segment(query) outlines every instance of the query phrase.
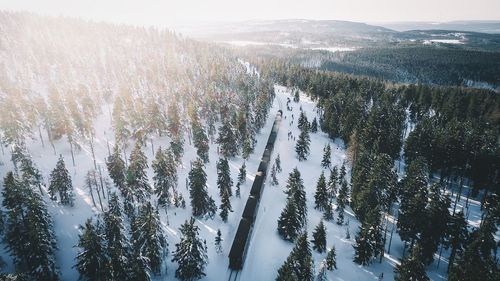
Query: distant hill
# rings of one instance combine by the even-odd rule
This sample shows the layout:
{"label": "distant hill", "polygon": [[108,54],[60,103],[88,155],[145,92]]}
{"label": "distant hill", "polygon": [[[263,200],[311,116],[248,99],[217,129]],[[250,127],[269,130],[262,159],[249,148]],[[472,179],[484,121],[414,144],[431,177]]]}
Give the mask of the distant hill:
{"label": "distant hill", "polygon": [[474,32],[500,34],[500,21],[453,21],[451,22],[434,23],[432,22],[403,22],[381,23],[377,23],[378,25],[394,30],[398,31],[421,30],[456,30]]}

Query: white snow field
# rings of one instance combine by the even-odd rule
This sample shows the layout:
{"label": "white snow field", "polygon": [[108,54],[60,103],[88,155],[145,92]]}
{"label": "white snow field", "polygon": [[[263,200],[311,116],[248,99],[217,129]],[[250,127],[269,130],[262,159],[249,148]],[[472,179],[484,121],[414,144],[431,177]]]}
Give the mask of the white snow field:
{"label": "white snow field", "polygon": [[[283,171],[278,175],[279,186],[270,186],[268,177],[265,185],[246,260],[238,278],[242,281],[261,281],[274,280],[277,271],[293,248],[293,244],[282,240],[277,233],[277,220],[285,204],[285,196],[283,192],[288,175],[297,166],[305,183],[308,203],[308,237],[323,215],[314,208],[314,194],[317,180],[322,170],[321,163],[323,146],[329,142],[332,146],[332,164],[340,166],[345,159],[345,151],[343,143],[338,140],[334,142],[323,132],[311,133],[311,152],[307,161],[299,162],[295,154],[295,141],[287,139],[287,135],[289,131],[298,139],[299,132],[297,122],[302,107],[310,121],[317,116],[315,104],[301,92],[300,103],[291,102],[292,111],[287,111],[285,106],[287,97],[291,97],[291,90],[281,86],[275,86],[276,97],[265,126],[257,137],[258,142],[255,151],[246,163],[247,167],[247,182],[241,186],[241,198],[232,197],[231,201],[234,212],[230,213],[227,223],[223,223],[218,215],[213,219],[198,219],[197,223],[200,227],[200,235],[207,241],[209,260],[203,280],[219,281],[228,279],[228,253],[261,156],[277,110],[282,109],[284,114],[272,158],[272,162],[280,154]],[[28,148],[37,166],[42,172],[46,183],[50,172],[55,166],[58,155],[62,154],[72,177],[76,198],[74,207],[64,207],[52,201],[45,195],[54,223],[54,229],[58,243],[57,260],[61,273],[62,280],[78,280],[78,273],[73,267],[78,250],[73,246],[77,244],[79,231],[78,226],[84,223],[86,219],[101,212],[100,207],[93,207],[89,192],[84,186],[84,176],[89,169],[93,169],[94,165],[88,142],[81,141],[81,150],[75,152],[76,167],[73,167],[68,143],[65,137],[55,142],[56,154],[44,134],[45,146],[37,139],[28,141]],[[382,272],[384,280],[393,280],[393,270],[402,254],[403,245],[395,231],[391,248],[391,255],[386,254],[381,263],[377,261],[366,267],[359,266],[352,262],[354,251],[352,246],[358,225],[348,208],[346,218],[350,220],[350,240],[345,239],[346,226],[339,226],[333,222],[325,222],[327,230],[327,247],[336,246],[338,271],[328,272],[328,280],[376,280]],[[179,227],[191,214],[189,195],[185,181],[192,160],[196,159],[196,151],[190,142],[186,133],[182,165],[178,167],[178,189],[186,200],[186,209],[170,208],[167,216],[164,210],[160,210],[162,223],[169,245],[169,254],[165,259],[164,273],[160,276],[154,276],[154,280],[175,280],[174,273],[177,265],[171,262],[171,253],[179,239]],[[95,122],[96,138],[94,144],[96,160],[104,175],[108,174],[105,165],[105,159],[108,155],[108,145],[112,149],[114,141],[108,105],[104,105],[101,113]],[[216,181],[217,144],[210,143],[210,161],[205,170],[208,176],[208,190],[219,207],[220,203]],[[446,280],[446,261],[442,261],[438,271],[435,262],[427,268],[431,280]],[[9,150],[5,149],[4,153],[0,155],[0,175],[2,179],[8,171],[13,169]],[[244,160],[239,156],[230,160],[232,179],[236,181],[238,170]],[[223,253],[219,255],[215,252],[214,241],[218,227],[221,231],[223,239]],[[477,201],[471,201],[471,223],[476,225],[480,217]],[[2,245],[0,254],[7,263],[6,272],[14,271],[11,259]],[[153,137],[155,151],[159,146],[168,147],[169,137]],[[150,167],[153,158],[151,143],[147,141],[147,147],[142,148],[148,158]],[[320,263],[327,255],[314,252],[316,272]],[[148,174],[151,184],[153,174],[150,168]],[[133,146],[132,141],[127,150],[127,156]],[[324,175],[328,178],[330,172],[326,171]],[[388,236],[393,227],[389,226]],[[446,258],[449,253],[442,253]]]}

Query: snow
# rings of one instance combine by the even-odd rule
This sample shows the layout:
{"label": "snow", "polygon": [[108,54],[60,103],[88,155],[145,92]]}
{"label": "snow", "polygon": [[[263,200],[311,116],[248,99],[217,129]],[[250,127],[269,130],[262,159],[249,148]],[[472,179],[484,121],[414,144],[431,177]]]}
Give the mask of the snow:
{"label": "snow", "polygon": [[[241,198],[232,197],[231,201],[234,212],[230,213],[227,223],[223,223],[218,215],[212,220],[197,219],[197,223],[200,227],[200,235],[207,241],[209,261],[204,280],[220,281],[229,278],[228,253],[246,201],[256,171],[277,111],[281,108],[284,113],[271,161],[280,153],[283,172],[278,174],[279,186],[271,186],[268,178],[265,185],[246,260],[238,279],[242,281],[263,280],[274,280],[277,271],[293,248],[293,244],[282,240],[277,233],[277,220],[286,202],[286,196],[283,192],[289,173],[297,166],[303,178],[307,196],[308,218],[307,228],[310,239],[312,231],[322,217],[322,213],[314,209],[314,192],[321,170],[322,150],[325,144],[330,143],[332,150],[332,164],[339,166],[347,159],[344,144],[339,140],[332,141],[324,132],[311,133],[311,152],[307,161],[299,162],[295,154],[295,142],[286,138],[289,131],[296,139],[300,133],[297,124],[301,105],[310,122],[316,115],[316,104],[301,92],[300,103],[289,103],[294,108],[291,112],[281,107],[286,104],[287,97],[291,97],[291,90],[279,85],[275,86],[276,96],[267,121],[257,138],[258,142],[255,151],[246,162],[247,168],[247,182],[241,186]],[[54,167],[59,154],[62,154],[72,177],[76,198],[74,207],[64,207],[44,197],[54,220],[54,227],[59,249],[56,254],[57,263],[61,271],[61,280],[78,280],[78,273],[73,267],[78,250],[73,246],[77,244],[79,231],[78,226],[84,223],[86,219],[100,213],[100,208],[93,207],[89,192],[84,186],[84,176],[94,165],[88,141],[79,140],[82,150],[75,152],[76,167],[73,167],[68,143],[65,138],[55,141],[56,154],[44,134],[45,148],[38,139],[28,141],[28,148],[37,166],[42,172],[46,183],[50,172]],[[376,280],[380,273],[384,273],[384,280],[392,280],[394,267],[402,255],[403,245],[395,231],[391,248],[391,254],[386,254],[381,263],[375,260],[372,265],[365,267],[353,263],[354,250],[352,246],[359,224],[353,216],[351,210],[346,208],[346,217],[350,222],[349,228],[351,239],[345,239],[346,226],[339,226],[333,222],[325,222],[327,230],[327,247],[336,246],[338,271],[328,272],[328,280]],[[178,170],[178,191],[185,197],[187,205],[186,209],[169,208],[167,216],[164,210],[160,210],[162,226],[165,231],[169,245],[169,255],[165,259],[166,272],[161,276],[154,277],[155,280],[175,280],[174,275],[177,265],[171,262],[171,253],[180,239],[178,230],[181,224],[191,216],[188,191],[184,183],[190,168],[190,162],[196,158],[196,150],[185,134],[185,152]],[[112,149],[114,142],[109,112],[104,104],[101,113],[95,121],[95,130],[96,134],[94,146],[97,164],[102,168],[103,175],[107,175],[105,159],[108,155],[108,143]],[[205,170],[208,176],[208,190],[219,207],[220,203],[216,181],[217,144],[210,143],[210,160]],[[435,262],[428,267],[429,277],[433,280],[445,280],[447,261],[443,258],[438,271]],[[480,218],[479,201],[470,200],[470,205],[466,212],[471,225],[478,225]],[[0,157],[0,178],[13,169],[8,148]],[[238,170],[244,160],[239,156],[230,160],[231,177],[236,181]],[[223,254],[217,255],[214,245],[217,229],[221,229]],[[153,137],[154,148],[168,147],[169,137]],[[13,272],[12,261],[2,248],[0,254],[7,263],[6,271]],[[151,144],[147,141],[147,147],[143,148],[150,167],[153,156]],[[313,253],[317,273],[321,261],[326,257],[326,253],[322,254]],[[148,168],[148,176],[152,185],[153,172]],[[128,156],[133,146],[131,141],[126,152]],[[458,211],[462,208],[465,200],[458,203]],[[388,237],[393,227],[392,223],[388,228]],[[246,65],[248,70],[252,71],[251,65]],[[328,178],[329,174],[326,170],[324,175]],[[447,257],[448,253],[444,251],[443,257]]]}
{"label": "snow", "polygon": [[313,48],[309,48],[312,50],[321,50],[328,51],[333,53],[337,52],[341,52],[354,51],[358,49],[359,48],[351,47],[317,47]]}
{"label": "snow", "polygon": [[458,39],[433,39],[429,40],[424,40],[423,44],[427,44],[426,45],[434,43],[452,44],[465,44],[464,42]]}

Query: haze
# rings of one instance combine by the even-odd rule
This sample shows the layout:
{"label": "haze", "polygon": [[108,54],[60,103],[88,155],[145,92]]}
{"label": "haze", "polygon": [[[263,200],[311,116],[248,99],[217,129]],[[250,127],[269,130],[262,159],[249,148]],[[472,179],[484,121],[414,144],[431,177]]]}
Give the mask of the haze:
{"label": "haze", "polygon": [[309,19],[329,19],[365,22],[424,21],[438,22],[460,20],[500,20],[500,0],[411,0],[407,1],[395,0],[351,0],[347,1],[333,0],[255,0],[251,1],[231,0],[214,0],[208,1],[186,0],[104,0],[1,0],[0,9],[7,10],[26,10],[44,14],[74,16],[89,19],[145,25],[172,25],[196,22],[211,21],[228,21],[294,18]]}

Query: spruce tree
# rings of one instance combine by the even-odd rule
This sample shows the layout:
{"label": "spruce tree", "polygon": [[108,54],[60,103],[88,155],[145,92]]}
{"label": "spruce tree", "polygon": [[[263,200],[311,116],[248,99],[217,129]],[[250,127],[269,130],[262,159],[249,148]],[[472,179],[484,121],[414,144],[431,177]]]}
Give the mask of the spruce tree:
{"label": "spruce tree", "polygon": [[203,216],[213,217],[217,209],[214,200],[208,195],[206,183],[207,181],[207,176],[204,170],[204,165],[201,159],[197,159],[193,164],[193,166],[189,174],[189,185],[192,211],[194,216],[198,217]]}
{"label": "spruce tree", "polygon": [[345,163],[344,162],[341,166],[337,179],[338,181],[338,183],[340,186],[345,179],[345,177],[347,172],[346,171]]}
{"label": "spruce tree", "polygon": [[318,180],[316,190],[315,197],[314,195],[315,201],[315,209],[322,211],[328,208],[329,200],[330,202],[329,198],[325,180],[324,172],[322,172]]}
{"label": "spruce tree", "polygon": [[307,117],[303,111],[301,111],[298,121],[298,128],[302,131],[308,131],[309,129],[309,123],[307,119]]}
{"label": "spruce tree", "polygon": [[126,190],[126,171],[125,164],[121,156],[121,152],[118,145],[115,145],[113,152],[107,159],[106,163],[109,174],[115,185],[119,189],[123,196],[125,196]]}
{"label": "spruce tree", "polygon": [[361,265],[369,265],[374,257],[378,257],[379,255],[383,254],[383,240],[381,231],[380,220],[380,212],[379,208],[375,208],[375,209],[371,211],[365,221],[361,225],[355,239],[356,242],[354,246],[355,251],[354,262]]}
{"label": "spruce tree", "polygon": [[229,197],[232,196],[232,188],[233,182],[231,178],[228,161],[227,158],[221,158],[217,163],[217,183],[219,190],[219,192],[222,199],[224,193],[226,192]]}
{"label": "spruce tree", "polygon": [[339,193],[337,200],[337,210],[338,214],[337,219],[337,224],[341,226],[344,222],[344,213],[345,208],[348,203],[348,185],[346,181],[343,181],[340,188]]}
{"label": "spruce tree", "polygon": [[158,210],[152,206],[150,202],[146,202],[139,210],[137,215],[134,219],[131,226],[132,232],[132,244],[135,251],[140,251],[141,256],[146,256],[148,265],[152,272],[157,275],[161,274],[161,265],[166,252],[167,252],[167,243],[164,236],[160,221]]}
{"label": "spruce tree", "polygon": [[276,173],[277,173],[276,169],[276,165],[274,163],[271,169],[271,185],[274,186],[278,185],[279,184]]}
{"label": "spruce tree", "polygon": [[244,161],[243,163],[239,170],[238,179],[238,183],[242,184],[246,182],[246,165]]}
{"label": "spruce tree", "polygon": [[288,198],[286,208],[282,212],[278,220],[278,232],[280,236],[284,239],[289,241],[293,241],[299,234],[302,228],[302,225],[297,212],[296,206],[293,200],[289,199]]}
{"label": "spruce tree", "polygon": [[233,128],[227,117],[223,122],[221,127],[219,129],[219,135],[216,142],[220,145],[220,150],[223,156],[227,158],[233,157],[238,154],[238,148],[237,143],[238,145],[237,139],[234,133]]}
{"label": "spruce tree", "polygon": [[337,195],[337,186],[341,184],[338,184],[338,171],[337,166],[334,166],[331,171],[327,187],[329,192],[330,198],[334,199]]}
{"label": "spruce tree", "polygon": [[323,168],[330,168],[331,164],[331,147],[329,143],[323,148],[323,152],[324,152],[321,164]]}
{"label": "spruce tree", "polygon": [[147,177],[146,170],[148,168],[147,159],[145,155],[142,151],[140,142],[138,141],[135,146],[130,156],[129,165],[127,172],[127,184],[137,201],[142,202],[146,199],[150,197],[151,192],[151,188]]}
{"label": "spruce tree", "polygon": [[193,126],[193,141],[194,145],[196,148],[198,157],[204,161],[204,163],[208,163],[209,161],[209,145],[208,138],[202,125],[196,122]]}
{"label": "spruce tree", "polygon": [[449,259],[448,271],[454,263],[456,255],[460,256],[462,254],[465,245],[468,239],[469,234],[468,229],[468,224],[466,220],[462,211],[456,213],[451,217],[447,228],[448,228],[449,237],[448,244],[451,249]]}
{"label": "spruce tree", "polygon": [[72,206],[74,202],[73,188],[70,175],[67,169],[66,169],[63,157],[60,155],[55,169],[51,172],[50,176],[49,193],[52,200],[56,200],[56,194],[59,194],[60,202],[64,205],[68,205]]}
{"label": "spruce tree", "polygon": [[318,131],[318,127],[317,118],[315,117],[311,123],[310,128],[312,133],[316,133]]}
{"label": "spruce tree", "polygon": [[313,242],[313,249],[319,252],[319,253],[323,253],[326,249],[326,229],[322,220],[321,220],[314,230],[312,244]]}
{"label": "spruce tree", "polygon": [[302,130],[297,141],[295,148],[299,161],[303,161],[307,160],[307,156],[309,155],[309,151],[310,139],[309,134],[307,130]]}
{"label": "spruce tree", "polygon": [[409,280],[420,281],[426,281],[430,280],[426,273],[425,266],[422,259],[420,252],[420,246],[415,246],[411,254],[402,260],[400,264],[396,266],[394,281],[405,281]]}
{"label": "spruce tree", "polygon": [[[314,279],[313,268],[314,264],[311,251],[307,237],[307,233],[302,233],[298,238],[295,245],[287,259],[282,267],[278,272],[278,276],[277,280],[292,280],[311,281]],[[282,279],[286,277],[291,279]]]}
{"label": "spruce tree", "polygon": [[176,249],[173,253],[173,257],[172,261],[179,263],[174,276],[184,281],[190,281],[199,279],[206,275],[204,272],[205,267],[208,261],[207,250],[205,245],[199,237],[199,227],[193,223],[195,223],[194,217],[187,221],[180,227],[181,237],[180,242],[176,244]]}
{"label": "spruce tree", "polygon": [[109,262],[106,249],[102,227],[98,219],[95,225],[92,219],[88,219],[84,226],[80,226],[81,233],[79,236],[79,241],[77,245],[81,250],[77,256],[75,266],[79,273],[80,273],[81,279],[88,280],[110,280]]}
{"label": "spruce tree", "polygon": [[294,169],[289,175],[288,179],[285,193],[287,194],[288,199],[294,202],[298,218],[301,226],[305,226],[307,219],[307,214],[306,195],[305,190],[301,176],[301,175],[297,168]]}
{"label": "spruce tree", "polygon": [[104,236],[106,243],[106,250],[109,257],[109,268],[112,280],[125,280],[129,277],[128,273],[130,261],[129,252],[130,245],[125,231],[125,227],[122,216],[122,208],[120,204],[118,196],[116,193],[112,193],[109,198],[108,209],[104,214],[103,221],[104,219]]}
{"label": "spruce tree", "polygon": [[337,269],[336,258],[336,253],[335,246],[332,245],[332,248],[329,250],[325,261],[326,261],[326,268],[331,271],[335,269]]}
{"label": "spruce tree", "polygon": [[220,215],[224,223],[225,222],[226,224],[227,221],[229,212],[232,212],[232,208],[230,200],[228,191],[224,189],[221,200],[221,204],[220,208],[221,210]]}
{"label": "spruce tree", "polygon": [[154,173],[153,179],[154,181],[154,192],[158,199],[158,205],[165,207],[170,206],[171,194],[172,190],[176,189],[177,183],[177,169],[174,157],[172,153],[169,149],[165,150],[159,148],[153,161],[152,166]]}

